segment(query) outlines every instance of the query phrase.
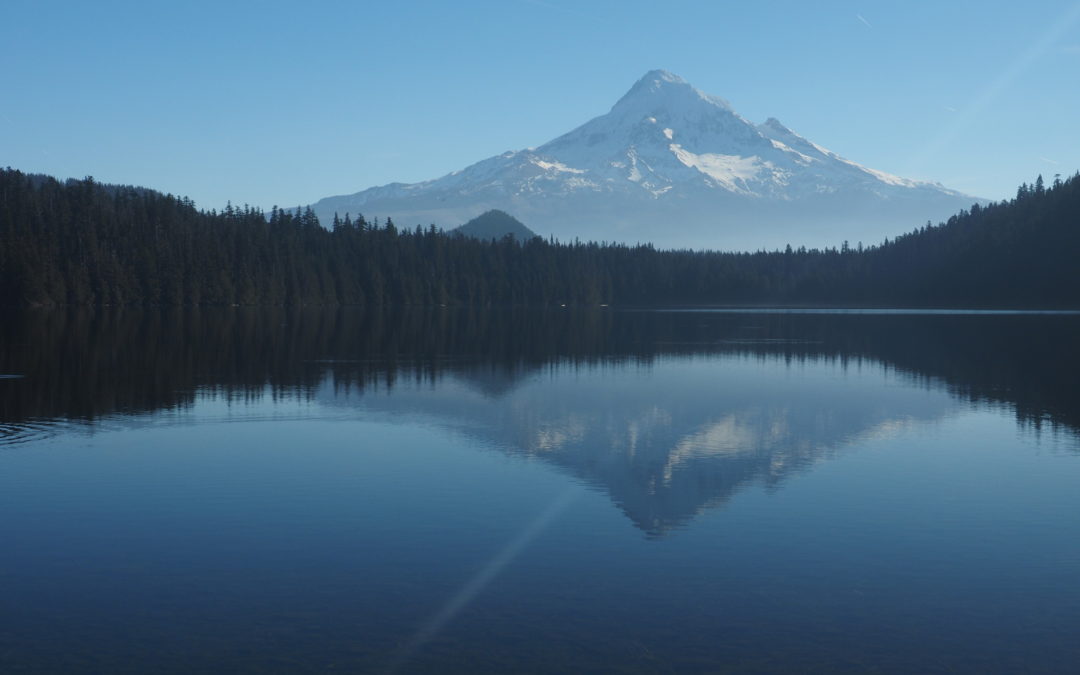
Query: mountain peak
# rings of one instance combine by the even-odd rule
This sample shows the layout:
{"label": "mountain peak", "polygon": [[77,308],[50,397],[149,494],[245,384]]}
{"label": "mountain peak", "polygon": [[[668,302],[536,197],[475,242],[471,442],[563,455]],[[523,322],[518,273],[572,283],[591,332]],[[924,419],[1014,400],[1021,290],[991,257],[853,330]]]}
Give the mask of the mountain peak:
{"label": "mountain peak", "polygon": [[677,84],[688,84],[684,79],[669,71],[661,69],[655,69],[647,72],[638,82],[648,82],[659,81]]}
{"label": "mountain peak", "polygon": [[679,99],[708,102],[730,111],[731,107],[725,100],[706,94],[695,88],[681,77],[666,70],[657,69],[646,72],[613,107],[612,111],[640,105],[655,105],[657,101],[670,102]]}
{"label": "mountain peak", "polygon": [[830,245],[841,239],[872,241],[970,205],[969,198],[941,188],[901,178],[854,163],[792,131],[773,117],[757,125],[740,116],[725,100],[704,93],[668,70],[647,71],[608,112],[554,139],[530,149],[491,157],[443,177],[407,186],[385,186],[319,202],[320,215],[348,211],[392,215],[396,221],[444,224],[461,221],[494,207],[518,214],[542,234],[613,241],[651,241],[656,244],[755,248],[797,242],[809,245]]}

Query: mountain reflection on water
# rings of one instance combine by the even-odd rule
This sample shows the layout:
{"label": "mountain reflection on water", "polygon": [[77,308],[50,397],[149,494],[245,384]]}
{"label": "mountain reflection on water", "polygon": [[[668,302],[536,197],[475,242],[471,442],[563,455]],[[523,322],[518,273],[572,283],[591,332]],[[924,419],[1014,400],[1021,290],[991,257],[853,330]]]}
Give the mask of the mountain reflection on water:
{"label": "mountain reflection on water", "polygon": [[[914,422],[938,419],[957,407],[947,393],[923,388],[893,387],[882,390],[880,372],[831,378],[832,364],[804,363],[800,376],[792,378],[787,361],[741,354],[720,358],[695,355],[656,358],[646,367],[596,368],[583,377],[575,368],[550,367],[530,376],[518,373],[511,382],[494,388],[491,372],[451,374],[440,387],[402,387],[392,396],[367,396],[362,403],[369,409],[404,415],[423,415],[497,447],[539,458],[608,493],[635,525],[654,537],[683,524],[705,508],[726,502],[740,488],[751,483],[771,486],[846,447],[854,440]],[[327,391],[326,404],[357,405],[359,401],[344,393]]]}
{"label": "mountain reflection on water", "polygon": [[637,526],[652,537],[676,528],[750,484],[772,486],[866,437],[942,418],[969,404],[1011,408],[1023,429],[1075,437],[1080,428],[1076,390],[1080,317],[1071,315],[839,314],[630,311],[411,311],[222,309],[216,310],[31,312],[7,317],[0,328],[0,374],[23,376],[0,378],[0,445],[30,440],[76,425],[92,429],[103,422],[136,424],[145,413],[193,408],[198,401],[217,397],[254,401],[270,397],[296,397],[317,403],[321,409],[388,413],[403,421],[429,420],[508,452],[536,457],[607,493]]}

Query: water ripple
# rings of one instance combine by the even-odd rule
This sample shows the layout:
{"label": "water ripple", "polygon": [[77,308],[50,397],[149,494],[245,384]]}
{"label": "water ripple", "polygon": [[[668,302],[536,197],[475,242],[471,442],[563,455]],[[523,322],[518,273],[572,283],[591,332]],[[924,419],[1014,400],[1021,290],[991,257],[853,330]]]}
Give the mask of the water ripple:
{"label": "water ripple", "polygon": [[52,437],[62,433],[63,429],[69,425],[52,420],[32,420],[18,423],[0,422],[0,446],[13,445],[37,441]]}

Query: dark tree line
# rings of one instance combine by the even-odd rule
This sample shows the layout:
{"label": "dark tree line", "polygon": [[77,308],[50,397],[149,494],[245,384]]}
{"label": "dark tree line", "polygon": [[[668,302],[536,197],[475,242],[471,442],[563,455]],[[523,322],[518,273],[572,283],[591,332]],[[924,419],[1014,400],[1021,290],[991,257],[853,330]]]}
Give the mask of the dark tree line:
{"label": "dark tree line", "polygon": [[321,226],[312,211],[226,207],[222,212],[199,210],[190,200],[135,187],[102,185],[91,179],[62,182],[9,169],[0,171],[0,303],[7,305],[434,305],[503,306],[694,304],[746,304],[1045,308],[1080,307],[1080,279],[1075,262],[1080,251],[1080,176],[1021,186],[1015,199],[963,211],[937,226],[930,224],[878,245],[744,253],[655,250],[651,245],[564,243],[542,239],[485,241],[447,234],[434,228],[398,229],[391,220],[336,217],[330,230]]}
{"label": "dark tree line", "polygon": [[369,308],[272,307],[268,308],[163,308],[147,309],[73,307],[51,310],[11,312],[0,321],[0,373],[27,375],[20,378],[0,378],[0,446],[27,432],[24,423],[59,418],[85,422],[115,415],[187,408],[202,391],[240,400],[272,396],[314,397],[327,381],[344,393],[387,390],[404,382],[433,383],[450,374],[492,395],[549,369],[646,365],[657,359],[725,354],[793,364],[824,359],[852,369],[880,364],[961,399],[1010,407],[1022,424],[1080,433],[1080,350],[1080,317],[940,314],[917,315],[873,314],[658,312],[577,309]]}

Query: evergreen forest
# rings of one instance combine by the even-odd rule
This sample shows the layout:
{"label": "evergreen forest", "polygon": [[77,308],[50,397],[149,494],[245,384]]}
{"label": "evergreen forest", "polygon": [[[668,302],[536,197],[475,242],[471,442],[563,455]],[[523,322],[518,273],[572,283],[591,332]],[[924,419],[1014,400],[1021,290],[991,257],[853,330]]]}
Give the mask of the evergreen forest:
{"label": "evergreen forest", "polygon": [[1055,309],[1080,307],[1080,175],[1021,185],[1015,198],[961,211],[941,224],[928,223],[896,238],[866,247],[845,242],[823,249],[788,246],[785,250],[746,252],[659,250],[648,244],[631,245],[532,238],[475,239],[429,227],[400,228],[391,220],[346,214],[325,228],[310,211],[227,206],[223,211],[201,210],[189,199],[135,187],[100,184],[91,178],[63,181],[10,169],[0,170],[0,304],[8,306],[95,305],[168,306],[284,305],[433,306],[636,306],[677,305]]}

